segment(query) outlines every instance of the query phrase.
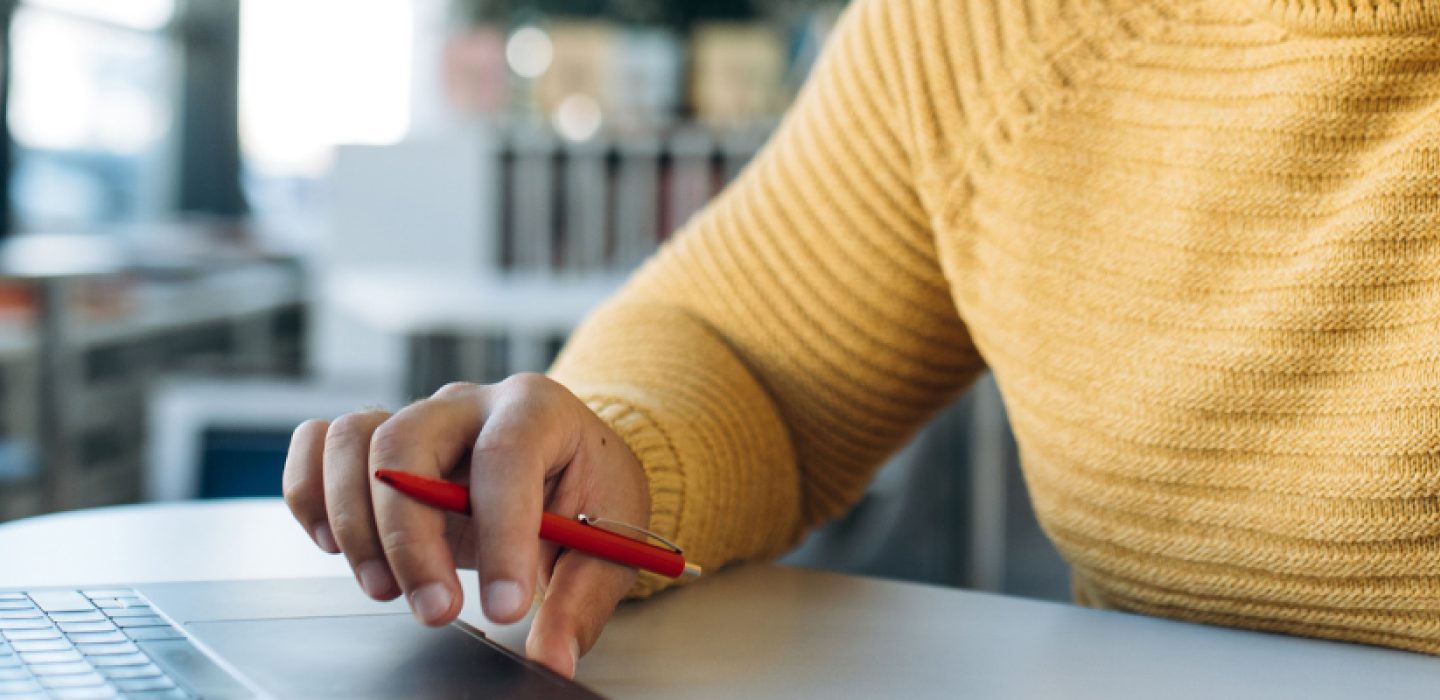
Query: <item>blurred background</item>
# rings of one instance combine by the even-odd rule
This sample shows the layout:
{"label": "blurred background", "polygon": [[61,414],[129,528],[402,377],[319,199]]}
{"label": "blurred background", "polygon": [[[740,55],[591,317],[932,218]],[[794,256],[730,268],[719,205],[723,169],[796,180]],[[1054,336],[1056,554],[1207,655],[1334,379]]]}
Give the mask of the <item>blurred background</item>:
{"label": "blurred background", "polygon": [[[796,95],[844,5],[827,0],[0,0],[3,216],[0,246],[0,521],[77,508],[163,500],[277,495],[286,445],[294,425],[379,404],[394,409],[451,381],[491,382],[518,371],[544,371],[577,322],[750,161]],[[786,561],[799,565],[1068,600],[1068,572],[1033,521],[998,392],[985,380],[895,457],[854,512],[820,531]]]}

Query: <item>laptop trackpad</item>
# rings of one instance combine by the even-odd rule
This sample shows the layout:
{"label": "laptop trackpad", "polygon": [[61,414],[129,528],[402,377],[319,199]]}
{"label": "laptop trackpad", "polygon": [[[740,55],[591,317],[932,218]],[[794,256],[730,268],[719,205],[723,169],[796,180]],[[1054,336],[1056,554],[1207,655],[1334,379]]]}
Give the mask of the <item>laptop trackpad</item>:
{"label": "laptop trackpad", "polygon": [[500,697],[505,698],[596,697],[579,686],[532,668],[455,625],[438,628],[424,628],[407,614],[188,623],[185,627],[230,664],[277,698],[415,699]]}

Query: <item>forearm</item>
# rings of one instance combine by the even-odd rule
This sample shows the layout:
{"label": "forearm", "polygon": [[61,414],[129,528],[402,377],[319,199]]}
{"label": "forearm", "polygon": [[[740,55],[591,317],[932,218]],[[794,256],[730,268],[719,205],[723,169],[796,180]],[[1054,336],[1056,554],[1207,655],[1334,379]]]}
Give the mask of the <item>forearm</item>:
{"label": "forearm", "polygon": [[702,566],[776,554],[797,542],[806,529],[841,513],[861,497],[876,468],[983,369],[938,261],[931,222],[915,181],[923,167],[911,136],[907,97],[895,87],[903,81],[903,58],[915,48],[894,32],[911,10],[890,0],[866,0],[849,9],[812,80],[772,141],[731,187],[699,214],[640,271],[616,300],[577,332],[552,373],[598,410],[625,416],[606,419],[631,441],[651,475],[657,526],[693,550]]}

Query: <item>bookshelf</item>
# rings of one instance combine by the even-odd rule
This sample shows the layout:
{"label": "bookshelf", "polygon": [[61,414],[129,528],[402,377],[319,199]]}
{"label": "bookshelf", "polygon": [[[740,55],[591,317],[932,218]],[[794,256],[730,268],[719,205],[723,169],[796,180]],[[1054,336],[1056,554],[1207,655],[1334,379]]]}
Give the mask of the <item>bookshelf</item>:
{"label": "bookshelf", "polygon": [[622,285],[626,277],[744,168],[767,138],[774,121],[751,122],[742,127],[718,127],[692,122],[606,133],[578,143],[561,137],[545,122],[480,123],[460,132],[385,147],[341,146],[330,185],[334,215],[327,254],[317,267],[315,356],[318,375],[340,382],[365,377],[408,397],[425,396],[448,381],[493,382],[519,371],[544,371],[574,326]]}

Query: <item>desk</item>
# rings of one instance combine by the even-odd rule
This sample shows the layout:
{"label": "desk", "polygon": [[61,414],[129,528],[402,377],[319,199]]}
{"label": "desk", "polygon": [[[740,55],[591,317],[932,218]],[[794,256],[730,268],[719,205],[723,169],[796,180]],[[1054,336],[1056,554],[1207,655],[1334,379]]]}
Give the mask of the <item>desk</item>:
{"label": "desk", "polygon": [[[689,588],[621,606],[594,652],[580,662],[579,679],[603,694],[619,698],[1092,698],[1116,699],[1257,698],[1433,698],[1440,694],[1440,659],[1390,650],[1193,625],[991,595],[768,566],[750,566],[709,575]],[[323,555],[312,546],[277,499],[119,507],[42,517],[0,526],[0,586],[87,585],[125,582],[349,575],[342,558]],[[511,648],[522,648],[526,623],[499,629],[478,615],[473,576],[462,576],[468,598],[463,617]]]}

